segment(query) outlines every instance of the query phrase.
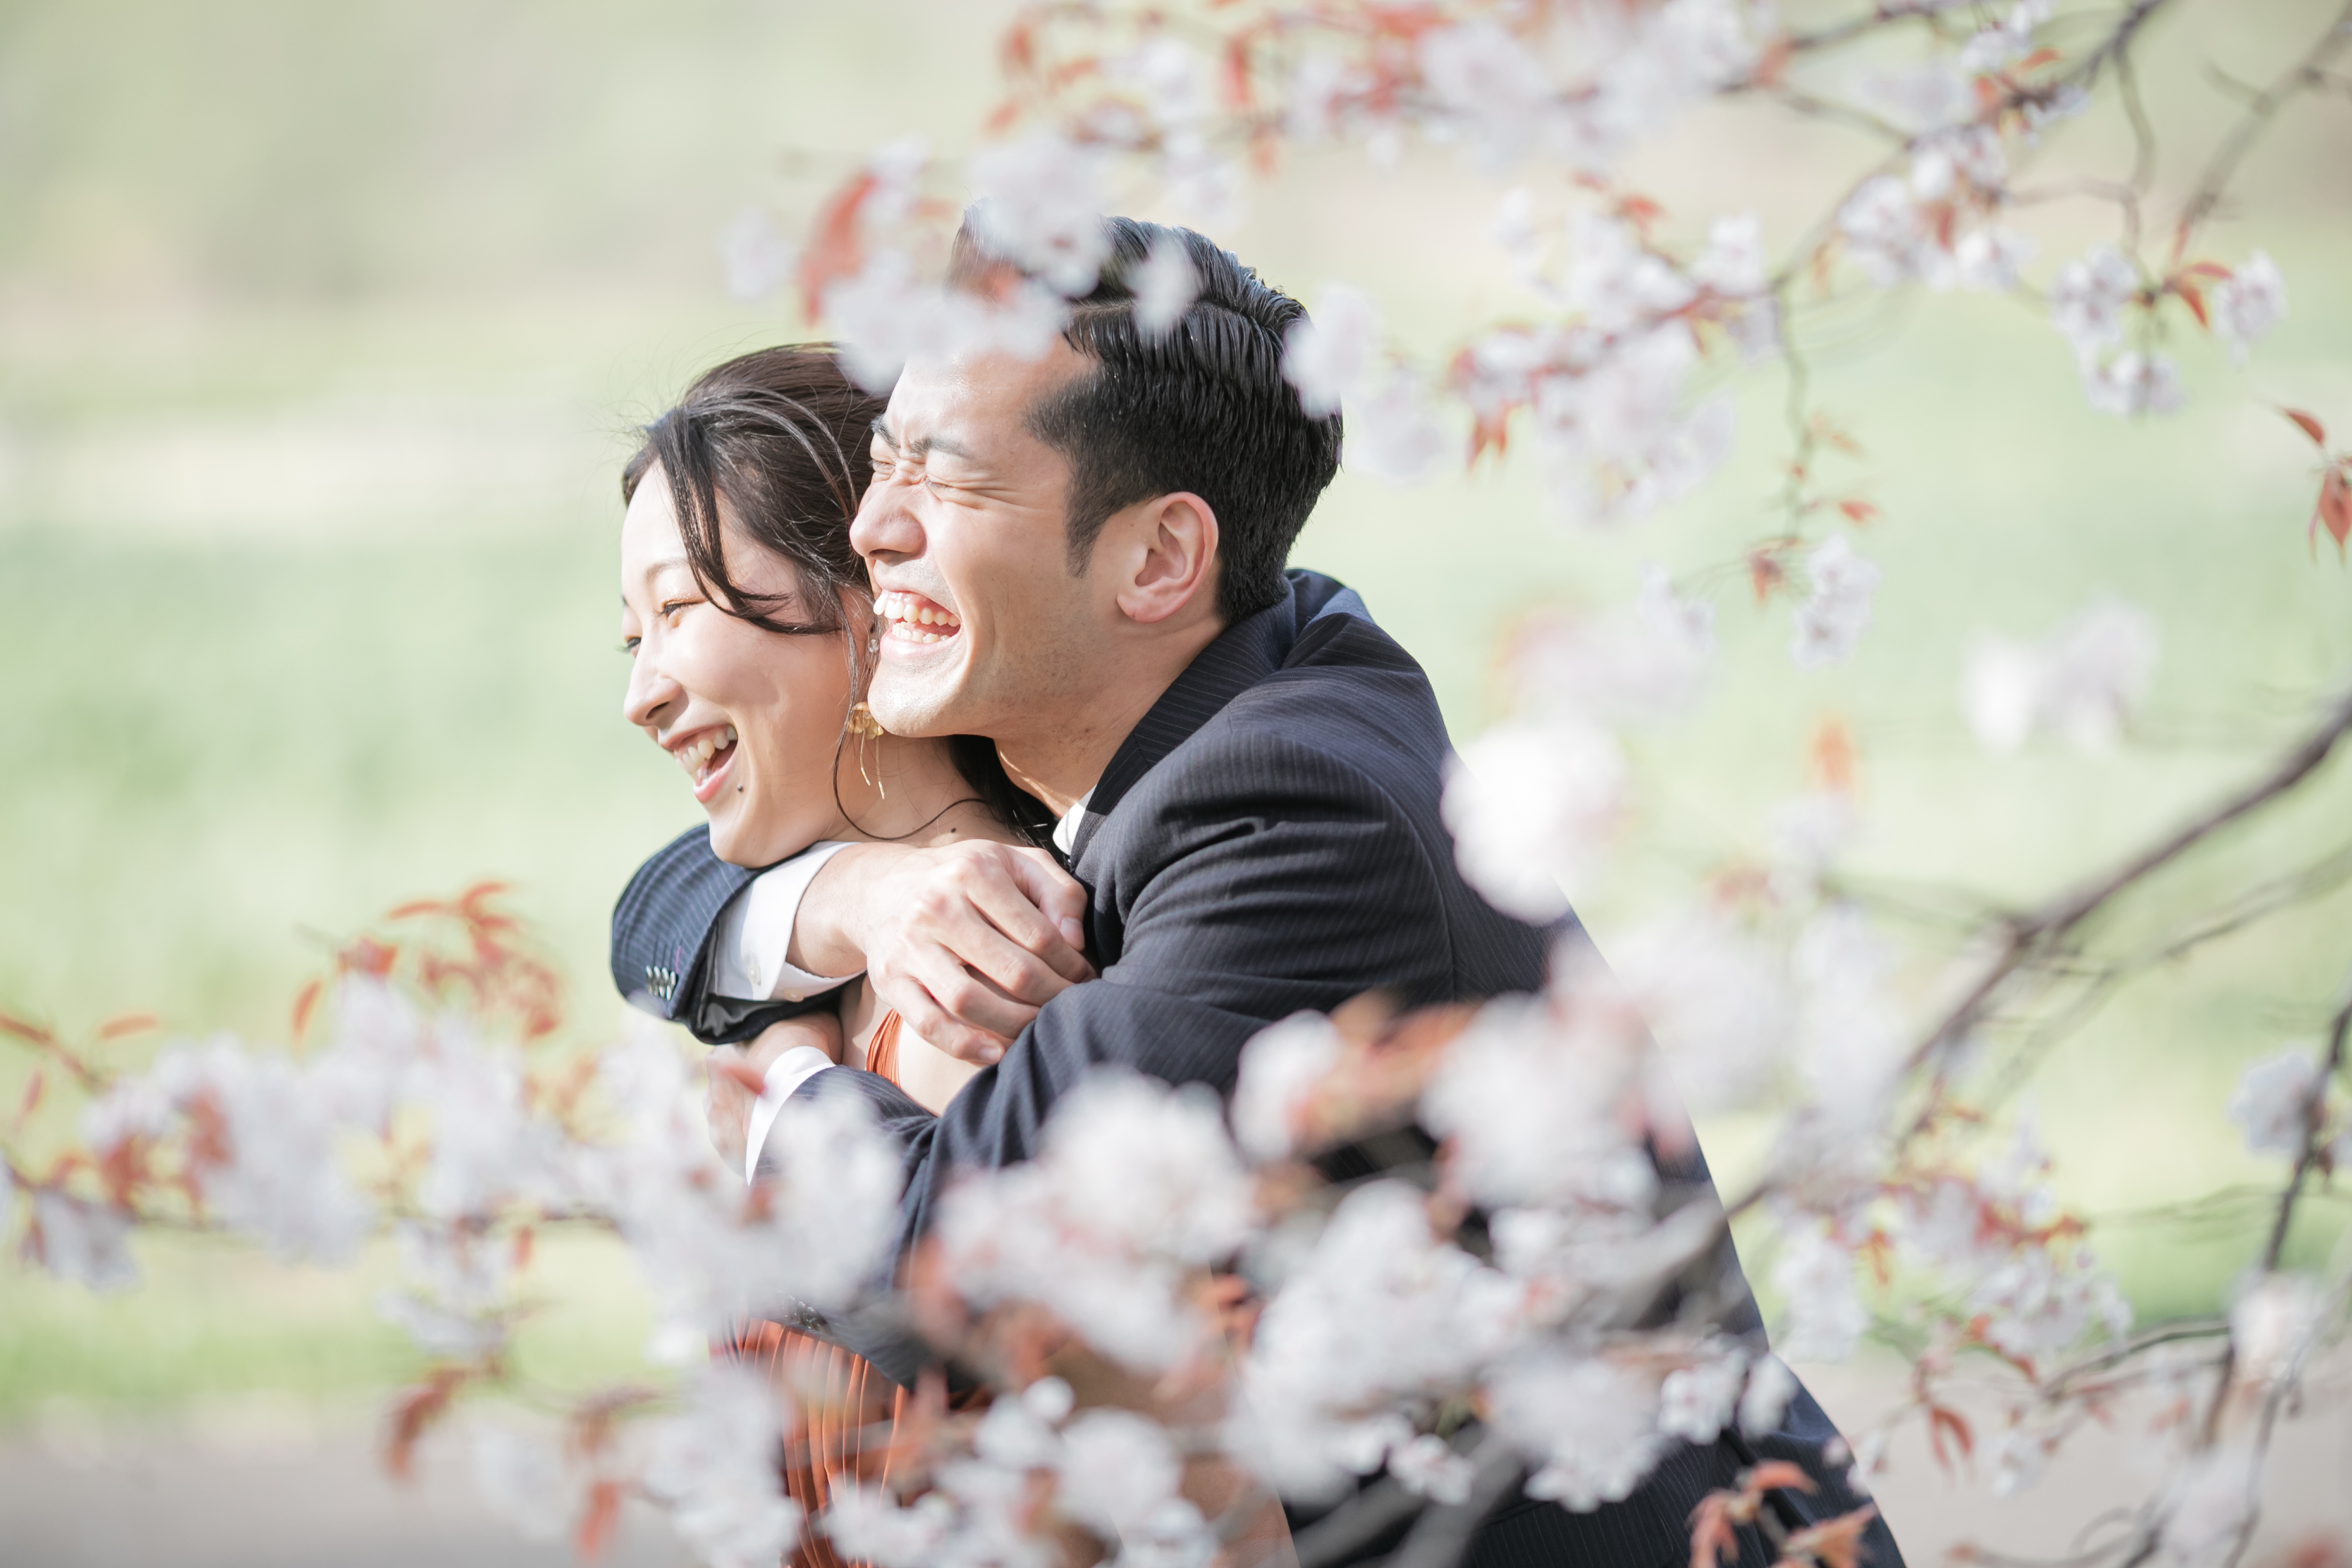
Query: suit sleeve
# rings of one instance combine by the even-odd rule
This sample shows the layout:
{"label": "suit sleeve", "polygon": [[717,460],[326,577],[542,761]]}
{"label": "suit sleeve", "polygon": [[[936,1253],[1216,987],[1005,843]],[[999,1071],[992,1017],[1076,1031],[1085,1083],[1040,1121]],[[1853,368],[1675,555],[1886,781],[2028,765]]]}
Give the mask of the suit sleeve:
{"label": "suit sleeve", "polygon": [[712,944],[725,910],[758,874],[719,860],[710,847],[708,826],[688,831],[648,859],[635,874],[614,908],[608,959],[614,984],[624,998],[684,1027],[707,1045],[747,1040],[779,1020],[833,1007],[835,998],[822,994],[802,1001],[749,1002],[713,994]]}
{"label": "suit sleeve", "polygon": [[[1265,1025],[1303,1008],[1329,1009],[1371,988],[1390,989],[1409,1005],[1444,995],[1451,964],[1426,852],[1390,798],[1362,773],[1316,751],[1261,736],[1240,736],[1187,765],[1157,799],[1129,801],[1150,814],[1124,837],[1152,848],[1103,870],[1116,884],[1125,943],[1117,963],[1050,1001],[998,1064],[976,1075],[939,1118],[923,1113],[883,1080],[844,1068],[815,1074],[798,1093],[859,1092],[901,1150],[906,1180],[898,1240],[902,1255],[926,1230],[958,1169],[1003,1167],[1031,1157],[1052,1108],[1093,1069],[1115,1064],[1173,1083],[1201,1081],[1223,1094],[1232,1089],[1243,1045]],[[892,1374],[905,1355],[856,1346]]]}

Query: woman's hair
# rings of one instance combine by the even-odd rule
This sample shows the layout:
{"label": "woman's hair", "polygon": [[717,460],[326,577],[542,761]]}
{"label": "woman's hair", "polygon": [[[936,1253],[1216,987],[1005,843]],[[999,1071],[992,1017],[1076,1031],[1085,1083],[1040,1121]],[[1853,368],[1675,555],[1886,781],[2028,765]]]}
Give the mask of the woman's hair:
{"label": "woman's hair", "polygon": [[[725,612],[774,632],[839,632],[842,593],[867,594],[866,572],[850,542],[849,528],[871,474],[864,456],[871,424],[886,405],[860,389],[842,372],[831,345],[811,344],[764,349],[727,362],[699,375],[676,405],[643,429],[644,443],[623,468],[620,489],[626,505],[649,469],[658,464],[668,487],[690,569],[700,585]],[[729,573],[719,509],[721,495],[742,537],[791,563],[801,583],[798,595],[758,595],[742,588]]]}
{"label": "woman's hair", "polygon": [[[850,540],[850,528],[873,473],[866,453],[871,426],[887,405],[850,381],[830,343],[767,348],[726,362],[698,376],[673,407],[644,427],[642,444],[622,469],[621,490],[625,505],[656,464],[669,489],[690,571],[720,610],[775,633],[845,635],[841,610],[844,593],[870,598],[868,575]],[[1051,826],[1050,813],[1008,781],[990,741],[960,735],[950,742],[951,757],[974,795],[996,817],[1040,841]],[[740,537],[789,563],[799,582],[798,593],[763,594],[744,589],[729,572],[719,498]],[[864,689],[866,649],[847,637],[852,691]]]}

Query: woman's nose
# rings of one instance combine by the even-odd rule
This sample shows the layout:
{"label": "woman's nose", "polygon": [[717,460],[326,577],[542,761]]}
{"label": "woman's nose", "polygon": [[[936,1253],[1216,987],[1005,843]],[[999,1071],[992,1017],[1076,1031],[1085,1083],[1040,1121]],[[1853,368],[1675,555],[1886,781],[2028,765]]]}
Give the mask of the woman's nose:
{"label": "woman's nose", "polygon": [[660,728],[665,712],[680,700],[684,691],[677,682],[660,671],[657,660],[641,647],[633,662],[624,700],[624,715],[626,721],[640,728],[654,730]]}

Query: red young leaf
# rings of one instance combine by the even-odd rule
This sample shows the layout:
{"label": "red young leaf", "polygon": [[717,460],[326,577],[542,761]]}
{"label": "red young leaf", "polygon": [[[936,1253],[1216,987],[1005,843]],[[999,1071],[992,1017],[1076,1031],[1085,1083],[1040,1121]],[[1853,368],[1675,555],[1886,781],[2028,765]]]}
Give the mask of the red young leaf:
{"label": "red young leaf", "polygon": [[1838,510],[1849,520],[1858,524],[1866,524],[1876,520],[1879,515],[1879,510],[1873,502],[1858,498],[1847,498],[1837,502]]}
{"label": "red young leaf", "polygon": [[1740,1554],[1736,1532],[1729,1516],[1729,1506],[1738,1495],[1728,1491],[1715,1491],[1704,1498],[1690,1515],[1690,1568],[1719,1568],[1720,1564],[1737,1558]]}
{"label": "red young leaf", "polygon": [[27,1078],[17,1112],[17,1121],[20,1125],[30,1118],[41,1102],[45,1092],[46,1078],[44,1069],[37,1067]]}
{"label": "red young leaf", "polygon": [[384,1456],[387,1468],[396,1479],[406,1480],[411,1474],[415,1447],[427,1428],[448,1410],[455,1394],[468,1374],[463,1368],[444,1367],[434,1370],[425,1383],[403,1391],[394,1401]]}
{"label": "red young leaf", "polygon": [[2174,290],[2194,316],[2201,328],[2210,331],[2210,322],[2201,292],[2198,287],[2185,281],[2175,280]]}
{"label": "red young leaf", "polygon": [[97,1032],[100,1039],[110,1040],[129,1035],[152,1030],[161,1026],[161,1021],[156,1015],[147,1013],[119,1015],[101,1024]]}
{"label": "red young leaf", "polygon": [[2283,407],[2280,411],[2294,423],[2324,451],[2326,438],[2324,426],[2316,416],[2302,410]]}
{"label": "red young leaf", "polygon": [[2225,279],[2232,275],[2230,268],[2219,263],[2209,261],[2201,261],[2189,265],[2185,270],[2189,274],[2214,280]]}
{"label": "red young leaf", "polygon": [[604,1478],[593,1484],[575,1535],[575,1550],[582,1559],[594,1559],[608,1542],[618,1521],[623,1497],[619,1482]]}
{"label": "red young leaf", "polygon": [[803,257],[799,280],[806,319],[813,323],[821,316],[823,291],[831,281],[856,274],[864,263],[858,221],[863,205],[877,185],[871,171],[863,171],[848,181],[828,201],[817,219],[815,237]]}
{"label": "red young leaf", "polygon": [[2352,479],[2347,479],[2344,465],[2340,464],[2330,468],[2324,479],[2313,520],[2313,542],[2315,550],[2316,530],[2323,526],[2339,548],[2339,561],[2345,558],[2347,535],[2352,535]]}
{"label": "red young leaf", "polygon": [[1973,1456],[1973,1432],[1964,1416],[1946,1406],[1931,1405],[1928,1411],[1931,1447],[1938,1464],[1948,1469],[1954,1468],[1954,1463],[1946,1447],[1946,1436],[1948,1432],[1963,1458]]}
{"label": "red young leaf", "polygon": [[1228,41],[1222,63],[1221,88],[1224,101],[1229,108],[1238,110],[1248,110],[1254,99],[1251,70],[1252,60],[1249,41],[1244,37],[1237,37]]}
{"label": "red young leaf", "polygon": [[1827,1520],[1789,1536],[1782,1550],[1782,1563],[1813,1562],[1822,1568],[1855,1568],[1864,1559],[1860,1536],[1875,1516],[1875,1505],[1866,1503],[1853,1511]]}
{"label": "red young leaf", "polygon": [[298,1041],[304,1033],[310,1016],[321,994],[322,983],[316,978],[305,984],[297,994],[292,1007],[291,1033]]}
{"label": "red young leaf", "polygon": [[1788,1461],[1768,1461],[1755,1467],[1747,1473],[1745,1483],[1748,1489],[1759,1491],[1771,1489],[1789,1489],[1808,1492],[1815,1490],[1814,1483],[1801,1467]]}
{"label": "red young leaf", "polygon": [[53,1032],[40,1026],[9,1014],[0,1012],[0,1031],[18,1037],[35,1045],[47,1047],[55,1044],[56,1037]]}

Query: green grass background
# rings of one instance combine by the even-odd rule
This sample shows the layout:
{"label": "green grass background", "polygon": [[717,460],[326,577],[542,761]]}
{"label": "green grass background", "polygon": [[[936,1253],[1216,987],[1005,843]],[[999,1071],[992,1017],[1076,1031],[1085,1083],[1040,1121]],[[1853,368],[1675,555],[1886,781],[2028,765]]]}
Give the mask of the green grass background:
{"label": "green grass background", "polygon": [[[787,300],[741,306],[722,295],[709,237],[746,200],[796,216],[862,148],[911,125],[960,147],[994,91],[986,43],[1001,5],[428,4],[17,0],[0,18],[0,621],[11,633],[0,747],[0,1005],[82,1031],[118,1011],[156,1010],[176,1032],[280,1037],[288,1000],[331,942],[401,900],[502,877],[572,976],[581,1037],[609,1027],[603,922],[627,870],[696,814],[670,767],[619,721],[612,484],[631,426],[705,363],[806,330]],[[1645,804],[1610,887],[1584,910],[1603,947],[1693,873],[1759,848],[1769,809],[1803,785],[1805,736],[1831,714],[1854,730],[1872,826],[1857,870],[1905,892],[2001,902],[2045,897],[2253,770],[2352,660],[2352,577],[2305,547],[2311,455],[2269,405],[2293,402],[2352,429],[2352,113],[2307,104],[2285,120],[2213,243],[2223,260],[2264,244],[2290,279],[2292,319],[2242,373],[2201,339],[2178,342],[2196,402],[2176,419],[2130,426],[2085,409],[2062,345],[2030,307],[1965,296],[1906,299],[1826,322],[1815,392],[1866,445],[1837,471],[1885,512],[1855,542],[1887,572],[1864,658],[1806,675],[1787,664],[1787,608],[1722,594],[1723,669],[1701,712],[1640,742]],[[1430,670],[1458,735],[1492,719],[1496,634],[1535,605],[1621,599],[1645,559],[1690,572],[1773,530],[1782,382],[1770,368],[1738,375],[1740,454],[1699,496],[1640,526],[1596,534],[1549,523],[1517,467],[1397,490],[1343,476],[1295,556],[1348,579]],[[2243,1063],[2311,1030],[2352,963],[2341,895],[2205,950],[2135,984],[2054,1052],[2032,1095],[2073,1202],[2116,1216],[2269,1174],[2240,1153],[2221,1110]],[[143,1290],[99,1301],[11,1266],[0,1271],[0,1418],[60,1397],[135,1406],[238,1389],[381,1387],[412,1362],[369,1305],[387,1270],[287,1271],[230,1246],[152,1243]],[[1402,339],[1433,351],[1513,300],[1480,236],[1496,188],[1432,153],[1389,175],[1314,153],[1221,236],[1294,290],[1343,276],[1378,288]],[[2159,614],[2166,652],[2144,732],[2116,756],[1980,757],[1955,704],[1960,656],[1976,630],[2036,635],[2103,589]],[[1784,239],[1855,164],[1857,147],[1817,128],[1708,117],[1637,162],[1636,176],[1682,213],[1752,204]],[[2197,78],[2208,59],[2249,78],[2273,71],[2323,8],[2279,2],[2190,9],[2155,38],[2150,97],[2182,106],[2163,176],[2176,191],[2229,107]],[[614,1249],[583,1239],[551,1246],[544,1292],[564,1304],[525,1334],[526,1355],[558,1380],[632,1370],[646,1321],[636,1286]],[[2119,917],[2113,942],[2160,930],[2195,899],[2352,837],[2352,787],[2339,765],[2286,812],[2165,880]],[[2257,1223],[2242,1206],[2200,1225],[2108,1224],[2096,1238],[2147,1315],[2210,1309],[2252,1252]],[[1702,1129],[1728,1175],[1754,1158],[1760,1129],[1734,1118]],[[2038,277],[2097,235],[2096,213],[2061,210]],[[2068,133],[2086,162],[2118,152],[2118,129],[2097,118]],[[2336,1245],[2324,1205],[2295,1256]]]}

